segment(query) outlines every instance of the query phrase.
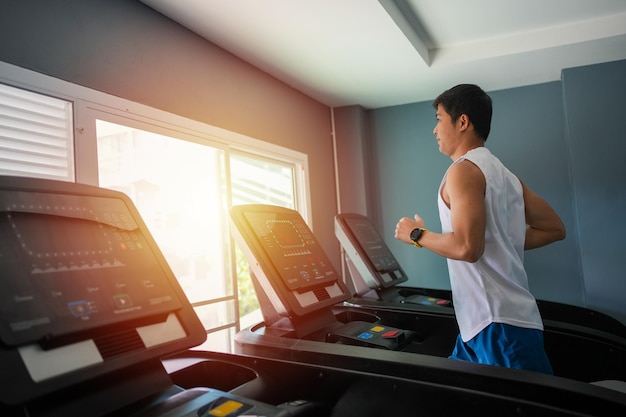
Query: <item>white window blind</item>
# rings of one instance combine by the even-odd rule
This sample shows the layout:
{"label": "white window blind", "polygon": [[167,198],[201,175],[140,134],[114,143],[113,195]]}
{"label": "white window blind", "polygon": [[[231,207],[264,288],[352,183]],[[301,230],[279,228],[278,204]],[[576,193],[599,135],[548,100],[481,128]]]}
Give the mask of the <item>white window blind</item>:
{"label": "white window blind", "polygon": [[67,101],[0,84],[0,175],[8,175],[38,177],[69,181],[74,181],[73,132],[72,103]]}

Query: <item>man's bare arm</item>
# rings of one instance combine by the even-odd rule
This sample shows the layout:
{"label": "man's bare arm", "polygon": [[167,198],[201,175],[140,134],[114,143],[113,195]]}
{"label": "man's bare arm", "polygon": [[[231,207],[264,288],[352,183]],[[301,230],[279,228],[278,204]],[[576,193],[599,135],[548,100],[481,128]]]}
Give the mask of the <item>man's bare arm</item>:
{"label": "man's bare arm", "polygon": [[565,238],[566,234],[565,228],[560,218],[550,205],[538,195],[531,190],[522,182],[524,202],[525,202],[525,213],[527,226],[524,250],[532,249],[540,247]]}
{"label": "man's bare arm", "polygon": [[[474,262],[480,258],[484,250],[485,240],[485,222],[486,222],[484,201],[485,187],[485,179],[479,168],[469,161],[464,161],[451,168],[448,174],[442,197],[451,210],[453,232],[440,234],[429,231],[424,232],[419,242],[423,247],[446,258]],[[414,220],[404,217],[396,225],[395,238],[410,244],[408,235],[414,227],[424,227],[424,222],[417,214]]]}

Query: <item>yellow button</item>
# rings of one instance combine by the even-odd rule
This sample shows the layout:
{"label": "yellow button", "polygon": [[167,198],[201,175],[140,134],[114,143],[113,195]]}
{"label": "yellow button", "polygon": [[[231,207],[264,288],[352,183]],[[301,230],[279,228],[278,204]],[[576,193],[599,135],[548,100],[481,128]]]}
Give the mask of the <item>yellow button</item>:
{"label": "yellow button", "polygon": [[386,328],[382,326],[375,326],[370,329],[370,330],[374,332],[380,332],[384,330]]}
{"label": "yellow button", "polygon": [[212,409],[208,412],[210,415],[218,417],[223,417],[228,415],[234,411],[242,407],[244,404],[231,400],[229,400]]}

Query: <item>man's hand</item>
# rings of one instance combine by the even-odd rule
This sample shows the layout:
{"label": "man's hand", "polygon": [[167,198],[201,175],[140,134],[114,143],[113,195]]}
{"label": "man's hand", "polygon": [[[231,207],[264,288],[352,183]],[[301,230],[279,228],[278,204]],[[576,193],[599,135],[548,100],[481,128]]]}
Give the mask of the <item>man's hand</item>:
{"label": "man's hand", "polygon": [[410,238],[410,233],[416,228],[424,228],[424,221],[419,215],[415,214],[414,218],[415,220],[405,217],[401,218],[398,222],[395,229],[395,238],[399,240],[408,244],[413,244]]}

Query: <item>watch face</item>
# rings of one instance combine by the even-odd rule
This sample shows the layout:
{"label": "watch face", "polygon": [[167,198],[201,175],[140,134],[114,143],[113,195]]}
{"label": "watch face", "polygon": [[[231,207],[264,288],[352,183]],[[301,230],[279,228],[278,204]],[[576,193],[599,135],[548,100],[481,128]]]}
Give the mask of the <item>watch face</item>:
{"label": "watch face", "polygon": [[415,229],[414,228],[410,234],[410,239],[415,242],[420,238],[422,234],[422,230],[418,228]]}

